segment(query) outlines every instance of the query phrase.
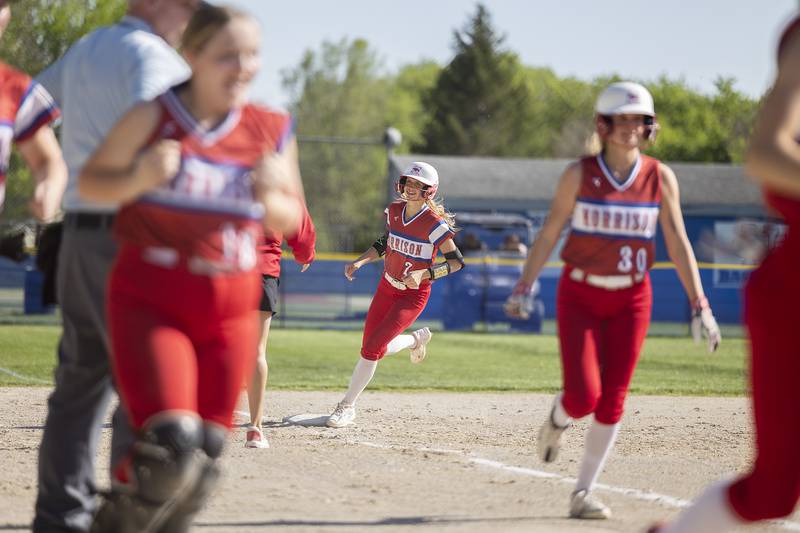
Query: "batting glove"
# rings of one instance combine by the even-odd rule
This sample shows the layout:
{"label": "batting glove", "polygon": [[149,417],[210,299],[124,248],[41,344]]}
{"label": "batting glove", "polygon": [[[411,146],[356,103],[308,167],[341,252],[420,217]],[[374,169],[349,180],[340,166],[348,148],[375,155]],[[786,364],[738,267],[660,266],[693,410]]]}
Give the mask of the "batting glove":
{"label": "batting glove", "polygon": [[527,283],[520,279],[514,288],[511,295],[506,301],[504,305],[504,312],[508,317],[518,319],[528,319],[533,309],[533,300],[531,296],[533,286],[531,283]]}
{"label": "batting glove", "polygon": [[704,336],[707,341],[709,352],[714,352],[718,347],[721,341],[721,333],[718,325],[713,315],[706,297],[702,296],[696,300],[693,306],[693,310],[691,326],[692,335],[696,343],[701,342]]}

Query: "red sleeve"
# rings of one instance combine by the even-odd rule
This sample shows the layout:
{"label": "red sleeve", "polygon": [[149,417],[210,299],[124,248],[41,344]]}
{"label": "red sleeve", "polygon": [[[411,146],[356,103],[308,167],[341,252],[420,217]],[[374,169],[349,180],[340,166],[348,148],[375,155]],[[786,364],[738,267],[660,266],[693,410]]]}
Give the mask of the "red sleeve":
{"label": "red sleeve", "polygon": [[287,237],[286,241],[294,254],[295,260],[298,264],[305,264],[313,262],[315,255],[316,231],[312,220],[305,205],[303,205],[304,215],[296,234],[291,237]]}
{"label": "red sleeve", "polygon": [[278,232],[266,231],[258,247],[259,262],[261,273],[265,275],[276,277],[280,276],[281,245],[282,237]]}

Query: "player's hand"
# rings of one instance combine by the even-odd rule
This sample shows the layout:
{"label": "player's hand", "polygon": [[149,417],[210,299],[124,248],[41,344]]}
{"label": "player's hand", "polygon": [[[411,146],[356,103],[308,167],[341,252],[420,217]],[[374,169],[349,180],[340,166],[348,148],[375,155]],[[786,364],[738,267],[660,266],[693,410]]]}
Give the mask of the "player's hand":
{"label": "player's hand", "polygon": [[522,295],[511,295],[504,304],[504,313],[510,318],[526,320],[530,317],[530,313],[526,310],[528,306],[526,301],[527,297]]}
{"label": "player's hand", "polygon": [[532,284],[527,283],[520,279],[515,286],[511,294],[504,304],[504,311],[507,316],[511,318],[525,320],[529,318],[532,310],[530,295],[532,288]]}
{"label": "player's hand", "polygon": [[407,276],[403,278],[402,282],[410,289],[417,289],[420,285],[423,280],[424,273],[427,272],[427,269],[421,269],[409,272]]}
{"label": "player's hand", "polygon": [[721,332],[709,306],[706,298],[703,297],[698,299],[694,306],[691,327],[692,335],[696,343],[700,343],[704,337],[707,341],[707,348],[710,353],[716,351],[721,341]]}
{"label": "player's hand", "polygon": [[302,273],[304,272],[310,267],[311,263],[306,263],[302,265],[301,268],[300,272]]}
{"label": "player's hand", "polygon": [[345,265],[344,270],[344,275],[349,281],[353,281],[355,271],[361,266],[357,266],[355,262],[350,262]]}
{"label": "player's hand", "polygon": [[156,188],[172,179],[179,171],[181,163],[181,146],[179,141],[170,139],[162,139],[148,148],[142,153],[138,162],[137,174],[141,179],[143,188],[143,192]]}

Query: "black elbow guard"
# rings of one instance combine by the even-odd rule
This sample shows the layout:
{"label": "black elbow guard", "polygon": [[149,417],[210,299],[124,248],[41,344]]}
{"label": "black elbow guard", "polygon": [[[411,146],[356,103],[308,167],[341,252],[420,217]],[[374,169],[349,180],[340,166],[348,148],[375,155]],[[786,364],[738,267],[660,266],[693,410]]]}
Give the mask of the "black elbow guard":
{"label": "black elbow guard", "polygon": [[455,251],[443,253],[446,260],[456,260],[460,264],[462,269],[465,267],[465,262],[462,253],[457,248]]}
{"label": "black elbow guard", "polygon": [[383,256],[386,250],[388,238],[388,233],[385,234],[378,238],[371,246],[376,249],[379,255],[379,256]]}

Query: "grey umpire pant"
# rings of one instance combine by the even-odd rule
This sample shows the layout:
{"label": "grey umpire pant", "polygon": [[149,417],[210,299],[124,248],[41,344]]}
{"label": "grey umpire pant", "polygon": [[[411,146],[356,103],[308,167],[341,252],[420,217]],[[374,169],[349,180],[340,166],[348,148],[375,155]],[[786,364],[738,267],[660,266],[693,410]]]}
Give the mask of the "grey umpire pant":
{"label": "grey umpire pant", "polygon": [[[33,527],[34,532],[67,531],[85,531],[89,529],[96,506],[96,491],[94,462],[103,419],[114,391],[111,374],[108,349],[110,345],[106,327],[105,300],[107,278],[118,247],[110,235],[111,216],[71,212],[65,219],[57,273],[57,292],[63,319],[63,334],[58,349],[58,363],[54,373],[55,387],[48,400],[48,412],[39,452],[38,471],[38,490]],[[115,465],[125,454],[133,438],[124,410],[120,407],[114,412],[111,465]]]}

